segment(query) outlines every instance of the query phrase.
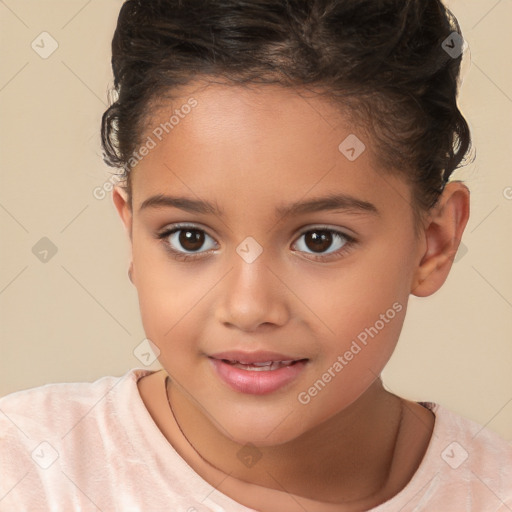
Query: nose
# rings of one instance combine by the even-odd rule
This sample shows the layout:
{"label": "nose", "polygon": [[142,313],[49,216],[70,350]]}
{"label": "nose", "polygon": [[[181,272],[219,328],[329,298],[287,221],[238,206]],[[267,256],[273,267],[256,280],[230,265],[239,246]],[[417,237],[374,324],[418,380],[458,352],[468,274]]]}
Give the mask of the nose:
{"label": "nose", "polygon": [[288,300],[290,293],[283,283],[284,280],[263,255],[251,263],[245,261],[237,255],[233,258],[233,267],[223,280],[220,287],[220,299],[217,305],[216,317],[219,322],[230,328],[235,328],[249,332],[254,332],[262,328],[267,329],[271,327],[283,326],[288,321],[290,314]]}

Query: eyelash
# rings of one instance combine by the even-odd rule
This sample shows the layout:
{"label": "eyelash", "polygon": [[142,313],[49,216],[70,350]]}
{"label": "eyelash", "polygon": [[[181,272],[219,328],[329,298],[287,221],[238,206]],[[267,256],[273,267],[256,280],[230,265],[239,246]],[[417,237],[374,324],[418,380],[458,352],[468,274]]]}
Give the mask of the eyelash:
{"label": "eyelash", "polygon": [[[307,258],[316,261],[336,260],[345,256],[353,247],[358,242],[355,238],[343,232],[324,226],[319,225],[301,232],[296,240],[308,233],[318,231],[328,232],[342,238],[346,241],[342,248],[332,253],[328,253],[327,256],[317,255],[308,252]],[[202,232],[209,236],[204,230],[195,226],[187,224],[177,224],[161,232],[156,234],[156,238],[161,240],[166,251],[175,259],[179,261],[185,261],[196,260],[205,256],[209,251],[193,253],[183,253],[172,248],[167,240],[168,237],[174,233],[188,229]],[[332,255],[336,255],[333,259]]]}

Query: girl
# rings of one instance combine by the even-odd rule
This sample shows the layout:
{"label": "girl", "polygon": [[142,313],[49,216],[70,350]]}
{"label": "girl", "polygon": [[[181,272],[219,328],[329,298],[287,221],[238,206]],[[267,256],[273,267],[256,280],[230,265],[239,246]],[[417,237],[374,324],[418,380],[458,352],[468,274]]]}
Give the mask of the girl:
{"label": "girl", "polygon": [[130,278],[137,289],[147,344],[159,358],[163,370],[133,369],[121,378],[105,377],[93,383],[54,384],[12,394],[1,400],[0,510],[236,511],[501,511],[512,510],[512,448],[494,433],[431,402],[412,402],[385,390],[380,375],[398,342],[410,294],[423,297],[434,294],[446,280],[469,217],[469,189],[450,177],[470,149],[470,131],[455,102],[463,42],[457,22],[439,0],[252,0],[128,0],[122,6],[112,44],[112,61],[117,99],[103,115],[102,139],[106,163],[125,170],[111,197],[131,242]]}

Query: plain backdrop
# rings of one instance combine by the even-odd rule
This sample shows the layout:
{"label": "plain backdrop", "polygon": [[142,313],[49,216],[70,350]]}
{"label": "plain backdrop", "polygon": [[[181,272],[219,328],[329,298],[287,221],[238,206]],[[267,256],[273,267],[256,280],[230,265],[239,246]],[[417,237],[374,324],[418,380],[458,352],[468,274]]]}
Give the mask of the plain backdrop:
{"label": "plain backdrop", "polygon": [[[98,200],[92,191],[104,185],[114,171],[102,162],[100,146],[100,117],[108,105],[107,91],[112,84],[110,45],[121,0],[5,0],[0,2],[0,29],[2,62],[0,70],[0,133],[1,157],[0,208],[1,249],[0,272],[0,395],[52,382],[91,381],[105,375],[120,375],[133,367],[145,367],[137,357],[144,338],[136,291],[128,279],[129,243],[109,194]],[[399,344],[382,378],[390,390],[410,399],[435,401],[500,433],[511,442],[512,438],[512,184],[510,135],[512,131],[512,72],[510,66],[512,0],[452,0],[447,3],[460,22],[467,45],[460,105],[471,127],[476,154],[476,161],[454,174],[471,189],[471,214],[453,270],[441,290],[429,298],[412,297]]]}

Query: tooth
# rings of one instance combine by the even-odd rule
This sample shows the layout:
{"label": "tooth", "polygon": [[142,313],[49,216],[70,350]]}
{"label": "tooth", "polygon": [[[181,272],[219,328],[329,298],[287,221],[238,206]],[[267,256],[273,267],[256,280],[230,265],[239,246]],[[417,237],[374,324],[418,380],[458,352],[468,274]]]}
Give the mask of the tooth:
{"label": "tooth", "polygon": [[238,361],[228,361],[233,366],[242,369],[250,371],[271,371],[276,370],[283,367],[287,367],[291,365],[297,361],[294,360],[289,360],[285,361],[274,361],[260,362],[246,363]]}
{"label": "tooth", "polygon": [[269,366],[257,366],[245,365],[239,364],[241,365],[234,365],[237,367],[245,370],[252,371],[267,371],[271,369],[271,367]]}

